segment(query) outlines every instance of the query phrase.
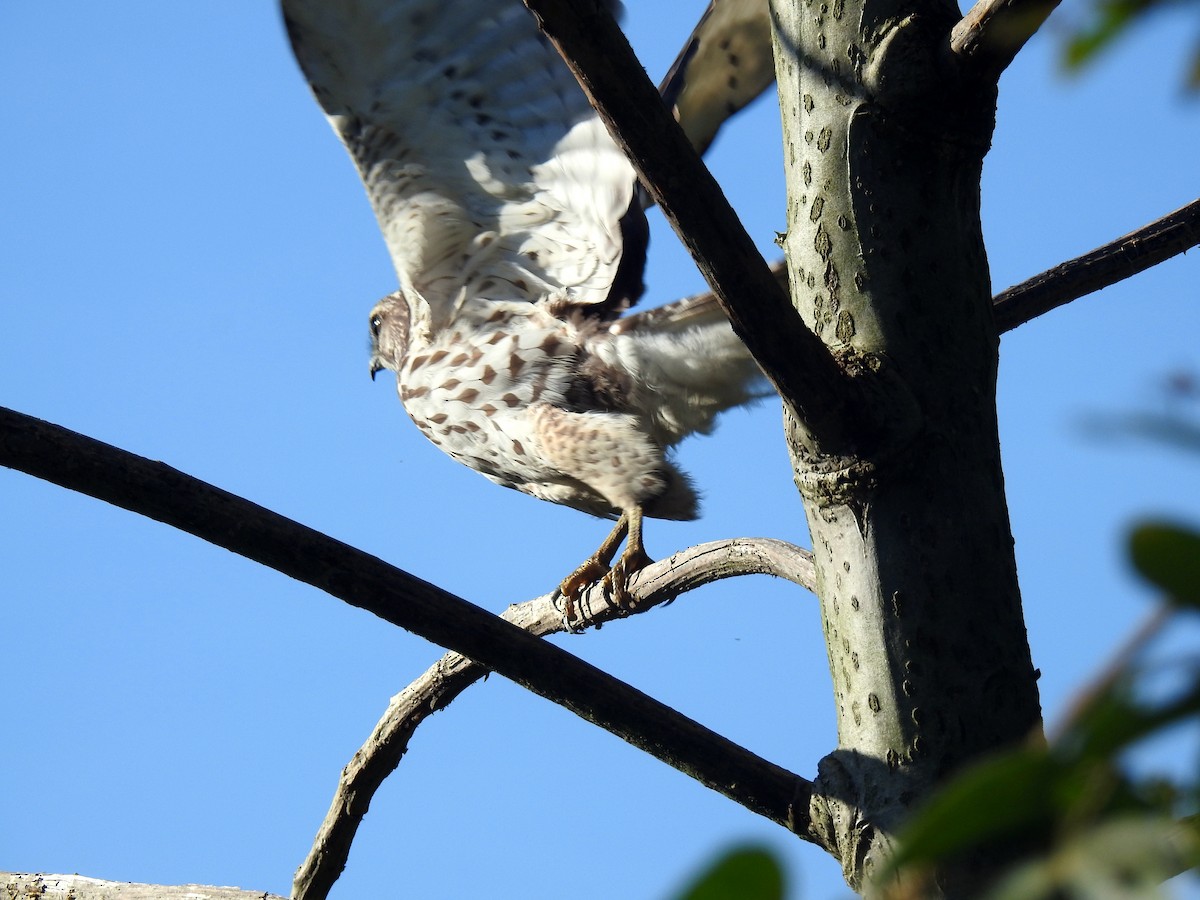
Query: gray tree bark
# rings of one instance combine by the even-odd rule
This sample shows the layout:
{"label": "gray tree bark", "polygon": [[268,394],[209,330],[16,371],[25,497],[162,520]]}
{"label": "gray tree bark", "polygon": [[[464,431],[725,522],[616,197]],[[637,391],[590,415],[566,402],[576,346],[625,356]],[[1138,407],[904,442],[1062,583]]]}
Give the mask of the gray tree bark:
{"label": "gray tree bark", "polygon": [[[988,751],[1020,741],[1040,727],[1040,709],[1021,607],[999,452],[995,395],[999,343],[979,218],[980,172],[994,123],[995,81],[972,76],[948,50],[948,35],[960,16],[953,4],[934,0],[771,0],[788,180],[787,252],[793,304],[861,387],[868,418],[876,427],[833,439],[785,412],[789,445],[812,536],[823,622],[835,693],[839,746],[821,762],[811,802],[811,836],[839,858],[848,885],[862,891],[874,867],[887,856],[898,824],[950,773]],[[941,887],[948,895],[967,895],[985,872],[941,872]]]}

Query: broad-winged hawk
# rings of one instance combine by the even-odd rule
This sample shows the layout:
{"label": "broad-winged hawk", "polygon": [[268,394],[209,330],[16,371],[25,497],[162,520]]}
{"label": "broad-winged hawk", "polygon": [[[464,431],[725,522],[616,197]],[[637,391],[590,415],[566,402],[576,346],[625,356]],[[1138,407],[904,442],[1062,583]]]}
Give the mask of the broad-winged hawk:
{"label": "broad-winged hawk", "polygon": [[[697,495],[668,452],[688,434],[710,431],[717,414],[764,391],[757,367],[712,299],[682,301],[644,315],[623,316],[641,294],[647,232],[632,167],[614,143],[564,64],[518,0],[283,0],[293,50],[315,94],[361,174],[399,276],[399,288],[371,310],[371,372],[395,371],[401,402],[419,429],[446,453],[503,486],[619,521],[609,540],[562,585],[569,594],[603,574],[625,535],[629,545],[609,577],[616,590],[646,560],[641,537],[642,516],[689,520],[697,515]],[[729,85],[722,111],[696,127],[705,145],[723,119],[771,81],[759,65],[755,90],[727,74],[708,83]],[[667,82],[668,97],[685,114],[687,65],[714,53],[702,41],[703,22]],[[725,43],[724,62],[736,69],[738,57]],[[724,4],[765,8],[763,0]],[[746,16],[725,16],[742,28]]]}

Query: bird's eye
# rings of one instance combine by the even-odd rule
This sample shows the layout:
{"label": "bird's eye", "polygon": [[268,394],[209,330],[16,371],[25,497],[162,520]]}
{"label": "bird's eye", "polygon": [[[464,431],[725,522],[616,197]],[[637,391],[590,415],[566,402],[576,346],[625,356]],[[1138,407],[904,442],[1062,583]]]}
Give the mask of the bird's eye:
{"label": "bird's eye", "polygon": [[370,329],[372,337],[377,338],[379,337],[382,324],[382,315],[377,314],[370,317]]}

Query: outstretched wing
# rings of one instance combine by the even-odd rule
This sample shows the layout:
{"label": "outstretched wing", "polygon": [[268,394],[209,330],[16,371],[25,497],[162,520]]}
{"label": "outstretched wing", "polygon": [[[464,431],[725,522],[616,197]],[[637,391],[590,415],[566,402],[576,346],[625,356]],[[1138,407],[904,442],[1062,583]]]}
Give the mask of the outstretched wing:
{"label": "outstretched wing", "polygon": [[773,83],[775,76],[768,5],[767,0],[712,0],[660,87],[664,99],[674,107],[676,117],[689,139],[700,153],[704,153],[725,120],[751,102]]}
{"label": "outstretched wing", "polygon": [[519,0],[282,0],[283,11],[294,53],[318,100],[358,168],[396,268],[402,289],[425,299],[434,329],[445,325],[464,298],[535,301],[552,292],[568,290],[576,303],[597,305],[597,312],[615,316],[640,294],[646,224],[634,197],[635,172],[608,134],[573,77]]}

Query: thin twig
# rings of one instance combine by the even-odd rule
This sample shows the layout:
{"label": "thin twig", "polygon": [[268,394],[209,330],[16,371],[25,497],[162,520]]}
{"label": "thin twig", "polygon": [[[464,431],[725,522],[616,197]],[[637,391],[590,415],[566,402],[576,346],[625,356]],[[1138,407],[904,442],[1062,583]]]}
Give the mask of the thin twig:
{"label": "thin twig", "polygon": [[1200,244],[1200,200],[1196,200],[1157,220],[1086,254],[1062,263],[997,295],[993,302],[998,327],[1001,332],[1008,331],[1044,313],[1139,273]]}
{"label": "thin twig", "polygon": [[[324,900],[346,863],[354,836],[380,784],[397,768],[415,731],[431,714],[444,708],[465,689],[488,673],[486,669],[454,652],[444,655],[420,677],[394,697],[370,736],[342,771],[332,803],[309,853],[294,877],[292,900]],[[629,588],[637,613],[665,603],[699,586],[737,575],[766,574],[786,578],[812,591],[815,587],[815,572],[810,553],[791,544],[771,539],[735,539],[699,545],[647,567],[632,578]],[[567,630],[558,594],[549,594],[508,608],[501,617],[540,637]],[[577,605],[583,615],[568,626],[575,631],[630,615],[597,585],[587,590]]]}

